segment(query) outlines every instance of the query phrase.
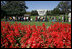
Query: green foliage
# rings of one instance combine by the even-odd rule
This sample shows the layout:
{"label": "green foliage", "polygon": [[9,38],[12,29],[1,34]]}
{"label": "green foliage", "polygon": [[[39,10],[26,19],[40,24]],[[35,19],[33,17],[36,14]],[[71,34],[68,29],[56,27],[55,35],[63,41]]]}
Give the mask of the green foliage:
{"label": "green foliage", "polygon": [[51,12],[47,10],[46,15],[51,15]]}
{"label": "green foliage", "polygon": [[63,1],[61,2],[57,5],[58,6],[53,9],[54,10],[48,11],[47,10],[46,15],[50,16],[54,15],[53,16],[61,15],[65,15],[66,14],[67,16],[71,9],[71,1]]}
{"label": "green foliage", "polygon": [[38,16],[38,12],[36,10],[32,10],[31,12],[31,16]]}
{"label": "green foliage", "polygon": [[31,12],[27,12],[24,14],[28,14],[31,15]]}
{"label": "green foliage", "polygon": [[5,14],[10,16],[11,15],[23,15],[26,11],[26,10],[28,7],[27,8],[24,1],[5,1],[6,4],[2,5],[1,4],[1,9],[2,9],[7,13]]}
{"label": "green foliage", "polygon": [[69,13],[69,9],[71,9],[71,1],[63,1],[59,3],[57,7],[58,8],[61,10],[61,14],[68,14]]}
{"label": "green foliage", "polygon": [[55,15],[59,15],[60,14],[60,10],[58,8],[54,8],[53,12],[52,10],[53,13],[51,14]]}

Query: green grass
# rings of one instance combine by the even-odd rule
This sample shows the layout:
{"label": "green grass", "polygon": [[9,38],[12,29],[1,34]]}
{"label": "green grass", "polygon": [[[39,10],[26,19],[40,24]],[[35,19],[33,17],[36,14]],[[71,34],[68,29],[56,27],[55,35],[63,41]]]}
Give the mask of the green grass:
{"label": "green grass", "polygon": [[12,21],[9,23],[14,24],[15,22],[20,23],[26,25],[33,25],[40,26],[44,23],[46,23],[44,24],[49,26],[53,23],[49,22],[22,22],[14,21],[16,22]]}
{"label": "green grass", "polygon": [[[8,21],[12,24],[16,23],[14,22],[20,23],[26,25],[33,25],[40,26],[44,23],[45,23],[45,25],[49,26],[53,23],[52,22],[27,22],[15,21]],[[62,22],[65,23],[71,24],[71,22]]]}

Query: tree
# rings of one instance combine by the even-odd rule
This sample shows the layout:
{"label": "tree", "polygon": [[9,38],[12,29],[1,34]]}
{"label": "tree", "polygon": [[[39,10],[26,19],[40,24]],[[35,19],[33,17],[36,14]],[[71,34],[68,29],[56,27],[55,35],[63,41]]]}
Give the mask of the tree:
{"label": "tree", "polygon": [[56,8],[53,9],[52,12],[53,15],[59,15],[60,13],[60,9],[56,7]]}
{"label": "tree", "polygon": [[26,12],[26,14],[30,14],[31,16],[31,12],[27,11],[29,12]]}
{"label": "tree", "polygon": [[39,13],[35,10],[32,10],[31,13],[32,16],[37,16],[38,14]]}
{"label": "tree", "polygon": [[46,15],[51,15],[51,12],[47,10]]}
{"label": "tree", "polygon": [[57,7],[58,8],[60,9],[61,13],[66,14],[68,14],[69,10],[70,8],[71,10],[71,1],[63,1],[59,3]]}
{"label": "tree", "polygon": [[[2,9],[7,13],[5,14],[10,16],[11,15],[24,15],[24,13],[25,13],[27,8],[29,8],[25,5],[25,1],[1,1],[3,2],[1,3],[2,5],[1,5],[1,9]],[[4,4],[2,4],[3,3],[6,3]]]}

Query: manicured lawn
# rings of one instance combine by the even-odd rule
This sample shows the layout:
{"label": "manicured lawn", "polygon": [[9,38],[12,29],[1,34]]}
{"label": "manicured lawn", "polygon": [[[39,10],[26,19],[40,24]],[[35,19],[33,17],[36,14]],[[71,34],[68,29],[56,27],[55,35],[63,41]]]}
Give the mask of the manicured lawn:
{"label": "manicured lawn", "polygon": [[[14,22],[20,23],[26,25],[33,25],[40,26],[44,23],[45,23],[45,25],[49,26],[53,23],[52,22],[27,22],[15,21],[7,21],[10,22],[12,24],[16,23]],[[62,22],[65,23],[71,24],[71,22]]]}
{"label": "manicured lawn", "polygon": [[43,24],[44,23],[45,23],[45,25],[51,26],[49,25],[53,23],[49,22],[26,22],[16,21],[8,21],[12,24],[16,23],[14,22],[20,23],[26,25],[34,25],[39,26]]}

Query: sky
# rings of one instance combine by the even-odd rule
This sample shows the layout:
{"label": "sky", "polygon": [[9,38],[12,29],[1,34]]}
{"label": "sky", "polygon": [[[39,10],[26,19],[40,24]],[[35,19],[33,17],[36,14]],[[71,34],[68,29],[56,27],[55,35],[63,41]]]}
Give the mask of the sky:
{"label": "sky", "polygon": [[43,9],[52,10],[58,5],[60,1],[25,1],[26,5],[26,6],[29,8],[25,10],[28,11],[30,11],[39,9]]}

